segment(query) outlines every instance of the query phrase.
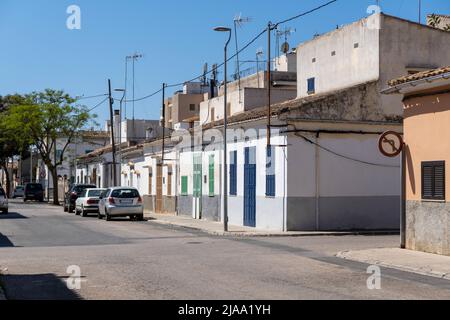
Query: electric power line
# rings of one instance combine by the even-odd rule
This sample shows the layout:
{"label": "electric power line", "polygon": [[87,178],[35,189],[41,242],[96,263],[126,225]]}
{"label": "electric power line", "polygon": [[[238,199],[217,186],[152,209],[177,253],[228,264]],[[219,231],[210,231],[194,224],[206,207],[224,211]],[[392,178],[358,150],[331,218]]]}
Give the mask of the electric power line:
{"label": "electric power line", "polygon": [[88,112],[91,112],[102,105],[104,103],[107,101],[108,101],[109,97],[107,97],[95,106],[88,110]]}
{"label": "electric power line", "polygon": [[96,98],[106,96],[108,96],[108,94],[97,94],[99,95],[85,96],[80,96],[76,97],[76,99],[77,101],[82,100],[84,100]]}
{"label": "electric power line", "polygon": [[[317,11],[334,3],[340,0],[332,0],[319,6],[305,12],[301,13],[297,15],[281,21],[271,25],[273,29],[274,29],[280,25],[297,19]],[[231,61],[253,44],[254,42],[267,32],[267,28],[265,28],[257,35],[251,40],[243,47],[233,55],[227,59],[227,63]],[[166,85],[166,88],[170,88],[177,87],[184,85],[185,83],[192,82],[212,73],[215,69],[212,69],[202,74],[186,81],[181,82],[173,84]],[[160,89],[153,93],[138,99],[130,100],[125,101],[128,102],[136,102],[140,101],[145,100],[163,91]],[[225,62],[220,63],[222,64],[217,65],[216,70],[224,66]]]}

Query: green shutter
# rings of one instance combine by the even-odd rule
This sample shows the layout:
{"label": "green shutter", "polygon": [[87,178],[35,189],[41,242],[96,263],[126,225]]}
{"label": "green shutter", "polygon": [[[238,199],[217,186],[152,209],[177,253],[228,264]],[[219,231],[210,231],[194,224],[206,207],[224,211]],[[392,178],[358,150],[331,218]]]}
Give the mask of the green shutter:
{"label": "green shutter", "polygon": [[187,196],[188,194],[188,177],[186,176],[182,176],[181,181],[181,195],[183,196]]}
{"label": "green shutter", "polygon": [[209,158],[209,196],[213,197],[214,195],[215,197],[215,180],[214,182],[215,172],[214,155],[211,155]]}
{"label": "green shutter", "polygon": [[202,195],[202,155],[200,154],[194,154],[193,171],[194,169],[193,190],[193,194],[195,198],[200,198]]}

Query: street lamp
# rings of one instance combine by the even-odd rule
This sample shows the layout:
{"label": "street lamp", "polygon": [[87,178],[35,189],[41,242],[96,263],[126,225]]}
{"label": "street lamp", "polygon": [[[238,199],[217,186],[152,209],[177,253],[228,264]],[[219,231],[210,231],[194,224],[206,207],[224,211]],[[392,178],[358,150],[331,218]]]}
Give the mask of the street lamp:
{"label": "street lamp", "polygon": [[224,184],[224,194],[223,198],[224,216],[224,231],[228,233],[228,179],[227,156],[227,96],[227,59],[228,61],[227,53],[227,49],[231,39],[231,28],[221,26],[214,28],[214,31],[219,32],[228,32],[229,36],[224,48],[224,131],[223,135],[224,145],[223,164],[224,180],[223,178]]}
{"label": "street lamp", "polygon": [[[120,159],[120,163],[122,163],[121,149],[122,141],[122,108],[123,102],[126,96],[126,90],[124,89],[116,89],[113,91],[118,92],[123,92],[123,95],[120,101],[120,112],[119,131],[119,149]],[[122,175],[120,173],[119,178],[119,183],[121,186],[121,177]]]}

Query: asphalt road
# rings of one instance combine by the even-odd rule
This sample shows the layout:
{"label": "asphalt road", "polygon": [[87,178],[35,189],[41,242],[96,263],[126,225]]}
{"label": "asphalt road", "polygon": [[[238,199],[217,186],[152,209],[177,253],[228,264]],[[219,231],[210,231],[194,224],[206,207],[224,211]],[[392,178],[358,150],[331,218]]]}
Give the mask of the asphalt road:
{"label": "asphalt road", "polygon": [[[162,226],[149,222],[132,222],[125,220],[106,222],[95,217],[83,218],[68,214],[53,206],[14,201],[11,205],[11,214],[6,216],[0,215],[0,270],[8,269],[0,279],[4,284],[8,299],[351,299],[450,299],[450,281],[382,268],[381,290],[371,290],[367,289],[367,265],[342,260],[334,256],[338,251],[383,247],[394,247],[398,245],[398,236],[363,236],[284,238],[258,238],[244,239],[213,237],[199,232]],[[80,266],[81,277],[81,290],[69,290],[66,283],[69,276],[66,269],[70,266]]]}

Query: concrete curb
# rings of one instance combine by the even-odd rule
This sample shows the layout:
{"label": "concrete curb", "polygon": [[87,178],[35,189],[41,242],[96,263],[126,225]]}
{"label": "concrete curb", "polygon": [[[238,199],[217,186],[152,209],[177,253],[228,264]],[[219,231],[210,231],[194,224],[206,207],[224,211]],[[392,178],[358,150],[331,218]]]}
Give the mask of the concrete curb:
{"label": "concrete curb", "polygon": [[336,257],[346,260],[364,263],[370,265],[375,265],[407,272],[412,273],[443,279],[450,280],[450,274],[445,273],[428,269],[417,268],[400,265],[393,264],[380,261],[373,259],[358,259],[351,257],[349,257],[350,251],[343,251],[336,254]]}
{"label": "concrete curb", "polygon": [[154,223],[171,227],[180,228],[196,231],[200,231],[212,236],[225,237],[232,237],[243,238],[258,237],[262,238],[275,237],[303,237],[346,236],[371,236],[394,235],[399,235],[399,231],[365,231],[343,232],[296,232],[274,233],[266,232],[268,233],[260,232],[234,232],[214,231],[201,228],[202,227],[188,226],[184,225],[162,220],[149,220],[150,223]]}

